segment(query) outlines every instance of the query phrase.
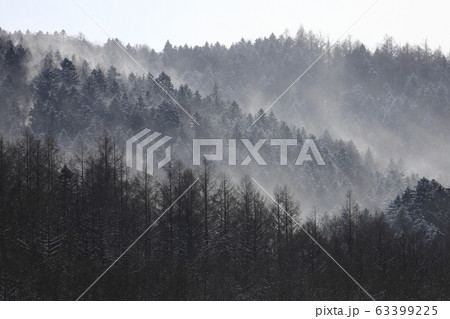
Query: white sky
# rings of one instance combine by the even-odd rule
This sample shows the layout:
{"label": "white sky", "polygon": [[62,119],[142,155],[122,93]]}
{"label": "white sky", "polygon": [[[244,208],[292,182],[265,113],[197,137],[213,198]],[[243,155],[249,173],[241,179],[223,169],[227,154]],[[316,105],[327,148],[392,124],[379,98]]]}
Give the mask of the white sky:
{"label": "white sky", "polygon": [[[272,32],[278,35],[287,30],[294,36],[300,25],[329,37],[332,41],[337,39],[375,0],[252,0],[248,1],[226,0],[193,0],[189,1],[159,0],[142,1],[138,0],[117,1],[76,0],[111,36],[121,39],[124,43],[145,44],[160,51],[168,38],[175,45],[202,45],[207,41],[211,43],[219,42],[228,45],[243,38],[253,40],[258,37],[267,36]],[[450,35],[449,2],[440,0],[379,0],[375,5],[354,27],[350,32],[352,39],[359,39],[371,48],[382,41],[386,34],[393,36],[400,43],[408,42],[422,45],[426,39],[432,48],[441,47],[445,53],[450,52]],[[80,31],[90,40],[100,44],[106,41],[107,35],[96,25],[70,0],[43,0],[39,1],[23,0],[0,0],[0,27],[9,31],[22,30],[51,32],[65,29],[68,34],[77,35]]]}

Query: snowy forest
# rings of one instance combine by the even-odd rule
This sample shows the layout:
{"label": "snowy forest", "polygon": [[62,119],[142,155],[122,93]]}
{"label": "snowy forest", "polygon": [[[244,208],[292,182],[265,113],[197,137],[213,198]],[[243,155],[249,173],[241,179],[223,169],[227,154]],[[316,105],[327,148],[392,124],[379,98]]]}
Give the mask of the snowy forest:
{"label": "snowy forest", "polygon": [[[81,35],[71,37],[63,31],[54,34],[0,31],[0,300],[75,300],[153,221],[157,224],[82,298],[86,300],[367,300],[368,296],[314,243],[305,231],[318,241],[376,300],[446,300],[450,299],[450,208],[449,169],[450,71],[446,55],[425,45],[398,45],[391,37],[372,52],[359,42],[348,39],[333,47],[306,77],[267,114],[262,111],[331,43],[319,35],[300,29],[294,37],[287,34],[248,41],[242,40],[232,45],[174,46],[168,41],[162,53],[145,46],[124,45],[125,51],[152,73],[144,73],[111,38],[104,46],[91,43]],[[197,167],[187,155],[193,138],[286,138],[314,140],[326,165],[248,166],[227,167],[226,163],[204,161]],[[125,141],[146,127],[173,137],[176,156],[158,177],[131,171],[124,163]],[[198,125],[177,106],[159,85],[179,102],[194,117]],[[276,204],[251,180],[253,176],[271,192]],[[279,158],[277,151],[263,149],[264,158]],[[198,178],[198,183],[182,194]]]}

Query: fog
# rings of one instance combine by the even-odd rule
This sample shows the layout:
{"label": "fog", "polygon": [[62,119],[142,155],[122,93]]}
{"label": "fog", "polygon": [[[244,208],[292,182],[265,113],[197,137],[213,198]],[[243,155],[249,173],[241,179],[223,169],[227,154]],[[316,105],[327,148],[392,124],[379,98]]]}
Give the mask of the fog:
{"label": "fog", "polygon": [[[291,126],[292,134],[304,128],[303,139],[312,134],[324,148],[323,135],[326,131],[335,142],[326,149],[330,152],[328,173],[320,172],[321,178],[304,177],[315,173],[308,168],[274,168],[271,174],[260,168],[235,169],[219,166],[238,179],[250,171],[261,177],[270,190],[281,184],[289,184],[307,213],[316,205],[335,211],[346,190],[353,189],[358,193],[359,173],[366,152],[369,148],[375,160],[373,167],[363,167],[365,171],[378,171],[380,175],[370,183],[364,182],[361,198],[373,187],[380,187],[380,176],[387,179],[393,163],[402,181],[382,191],[371,200],[362,200],[363,205],[374,208],[382,208],[407,186],[414,184],[414,175],[435,178],[445,185],[449,184],[450,159],[446,155],[450,149],[448,142],[449,97],[447,87],[449,83],[445,57],[440,51],[417,45],[397,45],[394,39],[386,37],[385,42],[373,51],[366,49],[363,43],[347,38],[332,49],[315,65],[267,112]],[[26,81],[35,87],[44,67],[46,55],[52,55],[56,69],[60,69],[58,61],[67,58],[75,63],[82,84],[92,77],[92,71],[102,69],[105,74],[112,65],[118,73],[117,83],[136,104],[139,95],[149,94],[143,68],[157,78],[162,72],[170,76],[170,84],[175,90],[185,84],[204,98],[199,105],[187,105],[189,112],[203,114],[208,120],[210,129],[201,129],[202,134],[210,138],[229,136],[237,133],[223,128],[214,129],[233,102],[237,102],[242,113],[239,129],[241,133],[249,129],[254,137],[267,138],[278,130],[261,127],[263,121],[252,126],[245,114],[251,112],[256,120],[258,111],[266,109],[328,46],[329,42],[320,35],[300,28],[294,37],[274,34],[252,41],[241,40],[228,47],[217,43],[213,45],[174,47],[168,41],[162,52],[157,52],[144,44],[133,46],[109,40],[103,45],[92,44],[81,35],[71,36],[64,32],[46,33],[16,32],[12,34],[3,31],[3,35],[12,39],[15,44],[22,44],[28,51]],[[111,117],[113,96],[104,96],[105,113],[83,129],[76,129],[60,140],[76,138],[66,146],[68,153],[76,142],[100,134],[104,126],[117,137],[122,142],[142,127],[117,122],[118,127],[101,116]],[[339,190],[323,204],[322,197],[310,183],[337,183]],[[148,112],[155,112],[159,103],[169,98],[156,89],[147,102]],[[33,127],[31,115],[36,95],[32,94],[31,100],[21,106],[28,126]],[[192,127],[187,117],[180,114],[181,127]],[[139,65],[126,55],[116,42],[120,43],[138,61]],[[189,147],[183,144],[180,158],[185,162]],[[167,127],[158,127],[167,133],[180,134]],[[57,128],[54,132],[58,137],[61,132]],[[269,151],[274,158],[278,155],[273,151]],[[69,129],[62,128],[65,135]]]}

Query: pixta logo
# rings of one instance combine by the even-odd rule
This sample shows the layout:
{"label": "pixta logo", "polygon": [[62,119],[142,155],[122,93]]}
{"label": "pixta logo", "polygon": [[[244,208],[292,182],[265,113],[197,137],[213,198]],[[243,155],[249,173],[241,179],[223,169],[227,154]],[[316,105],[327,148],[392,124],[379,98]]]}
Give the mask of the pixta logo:
{"label": "pixta logo", "polygon": [[[288,165],[288,147],[298,147],[298,143],[297,139],[260,139],[254,144],[248,139],[226,139],[228,160],[228,165],[233,166],[239,165],[244,166],[249,165],[253,160],[257,166],[263,166],[267,164],[260,152],[263,146],[268,144],[279,149],[279,165],[283,166]],[[138,171],[145,172],[150,175],[154,175],[154,167],[155,153],[163,146],[173,138],[166,136],[161,136],[161,132],[153,132],[147,128],[126,141],[126,165],[131,168],[135,168]],[[193,139],[192,164],[196,166],[200,165],[202,157],[209,161],[224,161],[224,139]],[[325,163],[313,139],[306,139],[301,147],[293,165],[300,166],[307,161],[313,161],[313,157],[318,166],[324,166]],[[159,170],[171,160],[171,145],[166,145],[164,157],[156,165]],[[245,159],[238,162],[237,149],[244,150]],[[202,152],[202,148],[210,148],[208,153]],[[214,147],[214,152],[210,152],[211,147]],[[242,144],[238,147],[238,141]]]}
{"label": "pixta logo", "polygon": [[[161,132],[153,132],[149,129],[145,129],[126,141],[126,165],[131,168],[134,168],[138,171],[145,172],[150,175],[153,175],[154,171],[154,155],[157,150],[171,140],[172,138],[168,136],[161,136]],[[157,163],[158,170],[171,161],[171,147],[169,144],[165,149],[165,157]]]}
{"label": "pixta logo", "polygon": [[[215,151],[214,153],[203,154],[203,156],[206,160],[217,161],[224,161],[224,143],[223,139],[194,139],[193,144],[193,165],[200,165],[200,161],[202,153],[201,150],[202,146],[207,147],[214,147]],[[260,149],[265,145],[268,140],[266,139],[260,139],[254,144],[248,139],[240,139],[241,144],[242,143],[248,154],[239,165],[246,166],[252,162],[252,157],[258,166],[268,165],[260,153]],[[319,166],[324,166],[325,163],[313,139],[306,139],[299,152],[294,165],[298,166],[303,164],[306,161],[313,161],[313,160],[310,154],[311,153]],[[288,165],[288,147],[291,146],[295,147],[298,143],[297,139],[270,139],[268,143],[270,146],[279,147],[279,165],[283,166]],[[237,139],[228,139],[228,165],[233,166],[238,165],[237,158]]]}

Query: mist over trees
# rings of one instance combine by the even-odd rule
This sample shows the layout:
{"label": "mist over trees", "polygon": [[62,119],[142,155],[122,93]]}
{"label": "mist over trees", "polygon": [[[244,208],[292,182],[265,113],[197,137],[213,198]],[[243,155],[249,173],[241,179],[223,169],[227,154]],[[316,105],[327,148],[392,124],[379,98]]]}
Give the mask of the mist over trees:
{"label": "mist over trees", "polygon": [[[253,141],[263,138],[296,138],[301,145],[305,139],[311,138],[315,140],[327,165],[323,170],[307,163],[301,167],[290,165],[286,167],[237,167],[230,173],[238,178],[250,170],[268,186],[285,183],[295,190],[296,197],[302,201],[302,206],[309,210],[316,206],[321,209],[332,209],[348,189],[352,189],[366,207],[374,208],[385,206],[406,187],[414,185],[417,176],[409,176],[400,162],[392,162],[387,166],[377,163],[371,150],[360,151],[352,141],[343,141],[326,130],[317,137],[306,131],[304,127],[290,125],[278,117],[274,111],[264,115],[261,109],[253,114],[246,113],[236,101],[226,99],[221,87],[216,84],[208,94],[202,95],[185,84],[176,87],[171,78],[163,71],[153,79],[153,75],[121,74],[115,66],[103,67],[99,65],[92,67],[84,58],[73,56],[65,57],[59,51],[49,50],[43,57],[36,74],[26,81],[24,76],[34,53],[18,44],[16,45],[5,37],[2,44],[17,58],[11,59],[5,54],[3,62],[6,71],[4,78],[5,85],[2,111],[7,119],[2,131],[10,136],[18,136],[25,127],[29,127],[36,136],[51,134],[62,148],[72,150],[80,140],[89,145],[106,129],[116,138],[118,144],[122,144],[137,132],[147,127],[173,137],[177,144],[172,148],[178,152],[178,158],[189,164],[190,141],[194,138],[247,138]],[[68,39],[60,35],[48,36],[38,34],[22,36],[26,39],[42,39],[75,43],[82,40]],[[174,97],[196,120],[200,125],[193,123],[158,86],[155,81]],[[274,159],[280,156],[275,149],[262,150],[265,158]],[[15,83],[12,78],[18,68],[23,68],[22,77]],[[105,44],[105,53],[110,46],[116,50],[118,45],[111,41]],[[256,118],[260,119],[249,129]]]}
{"label": "mist over trees", "polygon": [[[447,143],[449,115],[449,81],[448,54],[438,49],[432,50],[425,41],[421,44],[397,44],[393,38],[387,36],[377,48],[369,49],[359,41],[348,38],[335,45],[273,108],[278,118],[318,136],[327,130],[335,137],[353,140],[357,147],[364,150],[370,146],[376,159],[387,165],[390,159],[403,159],[407,167],[423,175],[436,177],[445,185],[449,184],[450,160],[440,154],[450,151]],[[223,99],[230,102],[235,100],[245,113],[250,112],[254,113],[270,104],[332,43],[325,37],[300,28],[296,34],[272,35],[252,41],[242,39],[229,47],[216,43],[206,43],[202,46],[173,45],[168,41],[163,51],[158,52],[144,45],[122,45],[143,67],[156,75],[164,71],[171,76],[175,88],[185,84],[199,91],[202,96],[210,95],[217,83]],[[69,36],[63,31],[52,34],[23,32],[8,33],[3,31],[3,35],[28,48],[34,57],[29,64],[28,79],[34,77],[41,68],[41,62],[50,50],[59,51],[59,55],[71,59],[74,54],[79,60],[86,59],[92,68],[100,66],[106,71],[112,64],[125,78],[131,72],[140,76],[143,71],[110,39],[102,46],[89,43],[82,35]]]}
{"label": "mist over trees", "polygon": [[[421,178],[415,173],[425,167],[446,182],[445,170],[449,115],[447,58],[438,50],[417,46],[398,46],[390,37],[372,53],[360,43],[347,40],[334,47],[275,108],[265,115],[260,107],[275,99],[298,75],[330,44],[326,40],[300,29],[295,37],[273,35],[253,42],[242,40],[228,48],[219,44],[193,47],[166,45],[162,53],[143,46],[125,46],[127,51],[154,74],[143,74],[110,39],[103,47],[88,42],[80,35],[9,32],[0,30],[0,240],[0,299],[63,300],[77,298],[130,244],[170,206],[166,214],[85,297],[93,299],[166,300],[296,300],[364,299],[368,298],[283,211],[287,211],[343,265],[376,299],[449,299],[449,190],[433,179]],[[310,161],[301,166],[236,166],[231,169],[223,162],[192,166],[189,154],[192,138],[247,138],[253,142],[261,138],[294,138],[300,142],[313,138],[327,166],[319,167]],[[122,160],[125,141],[145,127],[173,137],[174,159],[159,178],[129,171]],[[279,206],[266,197],[250,179],[255,176],[272,193]],[[155,81],[174,97],[200,123],[196,125],[160,88]],[[279,151],[267,148],[260,151],[264,158],[279,160]],[[198,182],[171,208],[173,201],[198,178]]]}

